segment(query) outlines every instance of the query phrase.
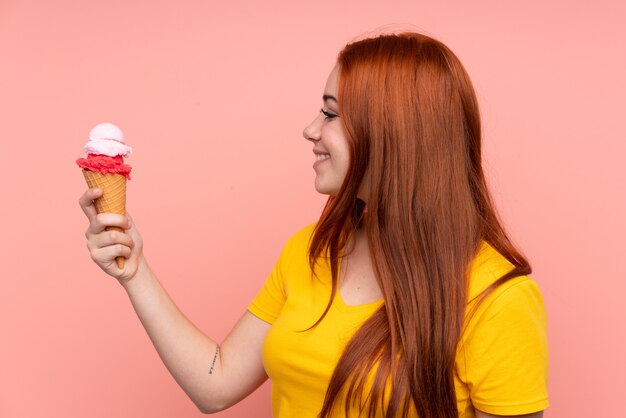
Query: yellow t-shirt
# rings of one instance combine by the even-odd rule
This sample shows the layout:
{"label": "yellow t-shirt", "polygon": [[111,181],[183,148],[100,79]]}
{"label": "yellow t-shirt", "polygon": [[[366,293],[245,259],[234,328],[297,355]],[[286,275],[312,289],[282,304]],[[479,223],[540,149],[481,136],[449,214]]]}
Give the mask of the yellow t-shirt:
{"label": "yellow t-shirt", "polygon": [[[337,293],[325,318],[314,328],[307,330],[320,317],[328,302],[331,288],[331,275],[328,263],[320,263],[316,269],[317,278],[313,277],[308,261],[308,245],[314,225],[301,230],[289,240],[272,272],[248,309],[252,314],[271,324],[263,346],[263,360],[266,371],[272,383],[272,408],[274,418],[315,418],[320,411],[331,375],[348,341],[365,321],[382,305],[382,301],[356,306],[347,305]],[[547,391],[547,375],[548,361],[545,312],[540,293],[535,283],[526,275],[508,281],[490,294],[467,323],[457,350],[454,381],[460,418],[471,418],[475,416],[474,408],[493,414],[502,415],[526,414],[542,410],[548,406]],[[469,300],[512,268],[511,264],[490,246],[483,244],[474,261],[470,278]],[[343,400],[339,400],[341,407],[334,410],[343,417]],[[353,417],[359,416],[356,408]]]}

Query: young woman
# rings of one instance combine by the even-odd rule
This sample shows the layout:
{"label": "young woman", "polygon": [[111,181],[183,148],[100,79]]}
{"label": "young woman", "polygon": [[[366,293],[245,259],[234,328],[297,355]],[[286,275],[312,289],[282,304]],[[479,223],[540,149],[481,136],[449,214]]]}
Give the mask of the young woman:
{"label": "young woman", "polygon": [[[342,50],[325,86],[322,111],[303,132],[313,146],[316,191],[330,196],[319,221],[292,236],[262,289],[221,346],[203,334],[176,307],[150,269],[142,253],[142,239],[130,216],[96,213],[93,202],[102,192],[90,188],[79,201],[90,222],[86,235],[92,259],[123,286],[165,365],[202,412],[215,412],[231,406],[256,389],[268,376],[272,381],[272,401],[274,417],[444,417],[541,416],[547,402],[547,350],[544,307],[537,285],[529,278],[530,265],[509,240],[494,211],[481,166],[481,137],[478,107],[471,83],[459,60],[444,44],[421,34],[409,33],[370,38],[349,44]],[[127,257],[125,269],[117,268],[115,256]],[[104,231],[107,226],[122,226],[127,233]]]}

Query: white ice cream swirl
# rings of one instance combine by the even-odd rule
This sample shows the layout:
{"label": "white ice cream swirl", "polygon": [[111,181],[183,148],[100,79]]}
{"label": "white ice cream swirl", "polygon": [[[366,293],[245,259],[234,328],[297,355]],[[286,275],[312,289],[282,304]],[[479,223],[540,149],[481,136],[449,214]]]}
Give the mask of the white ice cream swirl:
{"label": "white ice cream swirl", "polygon": [[122,131],[116,126],[110,123],[102,123],[97,125],[90,131],[88,141],[84,147],[84,151],[88,154],[93,154],[106,155],[112,157],[120,155],[126,157],[132,153],[132,148],[126,145]]}

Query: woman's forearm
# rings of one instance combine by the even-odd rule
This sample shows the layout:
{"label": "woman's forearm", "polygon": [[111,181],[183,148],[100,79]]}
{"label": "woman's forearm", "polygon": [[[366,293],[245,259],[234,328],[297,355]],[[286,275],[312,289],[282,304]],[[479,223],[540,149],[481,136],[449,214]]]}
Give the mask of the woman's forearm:
{"label": "woman's forearm", "polygon": [[[198,407],[201,411],[208,412],[225,408],[220,391],[220,381],[223,376],[221,368],[221,355],[217,354],[217,343],[206,336],[180,311],[151,270],[145,260],[141,260],[138,270],[133,279],[123,285],[139,318],[163,362],[176,381]],[[215,358],[211,375],[208,372]]]}
{"label": "woman's forearm", "polygon": [[262,384],[267,378],[261,356],[263,342],[270,325],[246,311],[230,332],[218,350],[217,343],[200,331],[178,308],[162,286],[142,257],[136,275],[130,280],[122,283],[140,320],[147,332],[164,364],[177,382],[201,411],[206,413],[220,411],[240,401]]}

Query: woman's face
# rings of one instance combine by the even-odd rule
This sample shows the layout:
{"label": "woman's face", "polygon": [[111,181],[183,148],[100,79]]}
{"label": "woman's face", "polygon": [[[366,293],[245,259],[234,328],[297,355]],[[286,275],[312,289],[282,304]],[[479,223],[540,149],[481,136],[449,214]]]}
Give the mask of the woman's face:
{"label": "woman's face", "polygon": [[320,193],[330,195],[336,195],[339,191],[349,169],[349,148],[343,126],[339,119],[337,98],[339,67],[335,66],[328,77],[323,96],[323,106],[316,118],[304,129],[303,134],[304,138],[312,142],[315,159],[313,166],[316,173],[315,182],[315,188]]}

